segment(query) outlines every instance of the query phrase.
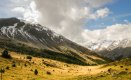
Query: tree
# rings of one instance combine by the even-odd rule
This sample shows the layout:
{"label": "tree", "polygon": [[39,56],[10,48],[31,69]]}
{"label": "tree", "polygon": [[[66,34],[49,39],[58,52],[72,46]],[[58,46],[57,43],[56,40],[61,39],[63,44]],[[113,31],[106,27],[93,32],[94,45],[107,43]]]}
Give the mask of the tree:
{"label": "tree", "polygon": [[34,74],[37,75],[38,74],[38,70],[36,69],[35,68]]}
{"label": "tree", "polygon": [[11,58],[10,54],[9,54],[7,49],[5,49],[2,53],[2,57],[7,58]]}

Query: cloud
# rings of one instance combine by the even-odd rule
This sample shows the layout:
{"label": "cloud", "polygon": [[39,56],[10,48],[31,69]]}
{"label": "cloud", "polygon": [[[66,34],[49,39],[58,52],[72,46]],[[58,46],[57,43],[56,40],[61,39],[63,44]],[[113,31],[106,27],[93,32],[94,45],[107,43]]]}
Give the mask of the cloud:
{"label": "cloud", "polygon": [[104,8],[96,10],[96,12],[89,14],[88,15],[87,19],[92,19],[97,20],[95,19],[103,18],[109,15],[110,14],[110,10],[107,8]]}
{"label": "cloud", "polygon": [[76,42],[81,43],[85,40],[84,39],[82,35],[82,33],[84,30],[84,28],[86,21],[93,19],[97,19],[106,17],[109,13],[111,11],[107,8],[103,8],[103,5],[112,1],[113,0],[35,0],[36,5],[36,9],[40,12],[41,16],[38,18],[38,22],[42,23],[41,24],[46,26],[58,33],[63,35],[69,39],[70,39]]}
{"label": "cloud", "polygon": [[38,18],[40,15],[40,14],[36,9],[36,5],[34,1],[31,1],[28,8],[27,7],[24,13],[23,18],[28,21],[34,22],[38,22]]}
{"label": "cloud", "polygon": [[125,24],[117,24],[109,26],[106,26],[108,27],[104,29],[94,30],[92,31],[87,29],[85,30],[84,31],[82,34],[83,37],[85,41],[84,41],[83,45],[86,45],[90,42],[95,42],[103,40],[120,40],[127,39],[131,39],[131,37],[129,33],[131,32],[131,23],[127,23]]}
{"label": "cloud", "polygon": [[36,9],[36,5],[34,1],[32,0],[5,0],[1,2],[0,5],[0,10],[1,14],[0,12],[0,17],[18,17],[18,18],[33,22],[37,22],[38,21],[37,18],[38,18],[40,14],[39,13]]}
{"label": "cloud", "polygon": [[101,17],[102,18],[107,16],[110,12],[108,8],[104,8],[104,9],[97,10],[96,15],[97,13],[97,17]]}
{"label": "cloud", "polygon": [[24,13],[25,12],[25,8],[21,7],[16,7],[12,9],[12,11],[20,13]]}
{"label": "cloud", "polygon": [[[18,15],[17,16],[27,20],[30,21],[36,21],[45,26],[48,27],[58,33],[63,35],[69,39],[74,41],[80,44],[85,45],[92,41],[93,42],[100,40],[119,40],[127,38],[131,38],[129,33],[131,32],[131,23],[127,22],[127,20],[124,21],[128,23],[122,24],[116,24],[109,26],[108,26],[104,29],[93,30],[85,29],[84,27],[87,22],[91,20],[95,20],[98,19],[103,18],[109,15],[111,11],[106,7],[103,6],[113,0],[34,0],[23,0],[25,1],[19,0],[15,0],[17,1],[11,0],[5,0],[4,2],[5,4],[9,1],[12,3],[8,5],[3,5],[3,3],[0,3],[0,11],[3,11],[3,16],[5,12],[6,13],[12,13],[8,16]],[[2,16],[1,13],[0,16]]]}
{"label": "cloud", "polygon": [[113,2],[113,0],[84,0],[89,6],[94,7],[100,7],[105,5],[105,4]]}
{"label": "cloud", "polygon": [[[23,12],[24,8],[27,8],[28,3],[30,3],[30,0],[26,1],[25,0],[21,1],[21,0],[5,0],[0,2],[0,12],[2,12],[0,13],[0,17],[22,17],[23,15],[22,13],[19,12]],[[18,12],[16,12],[17,10]],[[15,8],[15,9],[14,9]],[[14,10],[13,9],[14,9]]]}

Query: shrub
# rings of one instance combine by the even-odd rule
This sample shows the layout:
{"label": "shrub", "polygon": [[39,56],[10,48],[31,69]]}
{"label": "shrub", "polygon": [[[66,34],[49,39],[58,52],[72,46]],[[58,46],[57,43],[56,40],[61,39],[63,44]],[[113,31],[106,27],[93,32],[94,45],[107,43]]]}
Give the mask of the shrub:
{"label": "shrub", "polygon": [[14,61],[12,61],[12,63],[17,63]]}
{"label": "shrub", "polygon": [[33,58],[31,56],[27,56],[26,58],[31,60]]}
{"label": "shrub", "polygon": [[128,69],[129,68],[125,68],[126,72]]}
{"label": "shrub", "polygon": [[35,68],[34,74],[37,75],[38,74],[38,70],[36,69]]}
{"label": "shrub", "polygon": [[27,64],[25,62],[24,66],[27,67]]}
{"label": "shrub", "polygon": [[110,68],[109,68],[108,71],[110,74],[112,69]]}
{"label": "shrub", "polygon": [[47,71],[46,73],[49,75],[51,75],[51,72]]}
{"label": "shrub", "polygon": [[5,49],[2,53],[2,57],[7,58],[11,58],[10,53],[9,55],[8,50]]}
{"label": "shrub", "polygon": [[100,77],[105,77],[102,75],[100,75]]}
{"label": "shrub", "polygon": [[29,71],[34,71],[32,69]]}
{"label": "shrub", "polygon": [[12,67],[16,67],[16,64],[14,63],[13,62]]}
{"label": "shrub", "polygon": [[123,68],[123,66],[120,66],[120,68]]}
{"label": "shrub", "polygon": [[9,70],[9,66],[7,66],[6,69]]}
{"label": "shrub", "polygon": [[0,69],[0,73],[4,73],[6,71],[4,69]]}

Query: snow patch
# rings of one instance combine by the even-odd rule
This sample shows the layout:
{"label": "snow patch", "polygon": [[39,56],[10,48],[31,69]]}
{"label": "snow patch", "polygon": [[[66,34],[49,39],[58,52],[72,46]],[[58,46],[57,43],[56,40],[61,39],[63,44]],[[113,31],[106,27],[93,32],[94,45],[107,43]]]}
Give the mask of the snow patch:
{"label": "snow patch", "polygon": [[16,34],[16,29],[17,23],[15,23],[14,26],[10,26],[6,27],[8,26],[3,26],[1,29],[2,34],[3,34],[10,38],[9,35],[10,34],[14,39],[15,32]]}

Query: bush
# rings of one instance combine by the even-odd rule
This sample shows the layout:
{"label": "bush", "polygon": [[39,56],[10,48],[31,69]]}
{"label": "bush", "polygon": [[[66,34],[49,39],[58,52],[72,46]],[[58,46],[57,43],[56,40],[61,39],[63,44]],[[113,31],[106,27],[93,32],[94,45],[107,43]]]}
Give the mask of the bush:
{"label": "bush", "polygon": [[24,66],[27,67],[27,64],[25,62]]}
{"label": "bush", "polygon": [[2,57],[7,58],[11,58],[10,53],[9,55],[8,50],[5,49],[2,53]]}
{"label": "bush", "polygon": [[100,75],[100,77],[105,77],[102,75]]}
{"label": "bush", "polygon": [[6,71],[4,69],[0,69],[0,73],[4,73]]}
{"label": "bush", "polygon": [[108,71],[110,74],[112,69],[110,68],[109,68]]}
{"label": "bush", "polygon": [[126,68],[124,69],[127,71],[130,69]]}
{"label": "bush", "polygon": [[120,66],[120,68],[123,68],[123,66]]}
{"label": "bush", "polygon": [[33,58],[31,56],[27,56],[26,58],[31,60]]}
{"label": "bush", "polygon": [[6,69],[9,70],[9,66],[7,66]]}
{"label": "bush", "polygon": [[29,71],[34,71],[32,69]]}
{"label": "bush", "polygon": [[16,67],[16,66],[15,62],[13,65],[12,63],[12,67]]}
{"label": "bush", "polygon": [[51,72],[47,71],[46,73],[49,75],[51,75]]}
{"label": "bush", "polygon": [[36,69],[35,68],[34,74],[37,75],[38,74],[38,70]]}

